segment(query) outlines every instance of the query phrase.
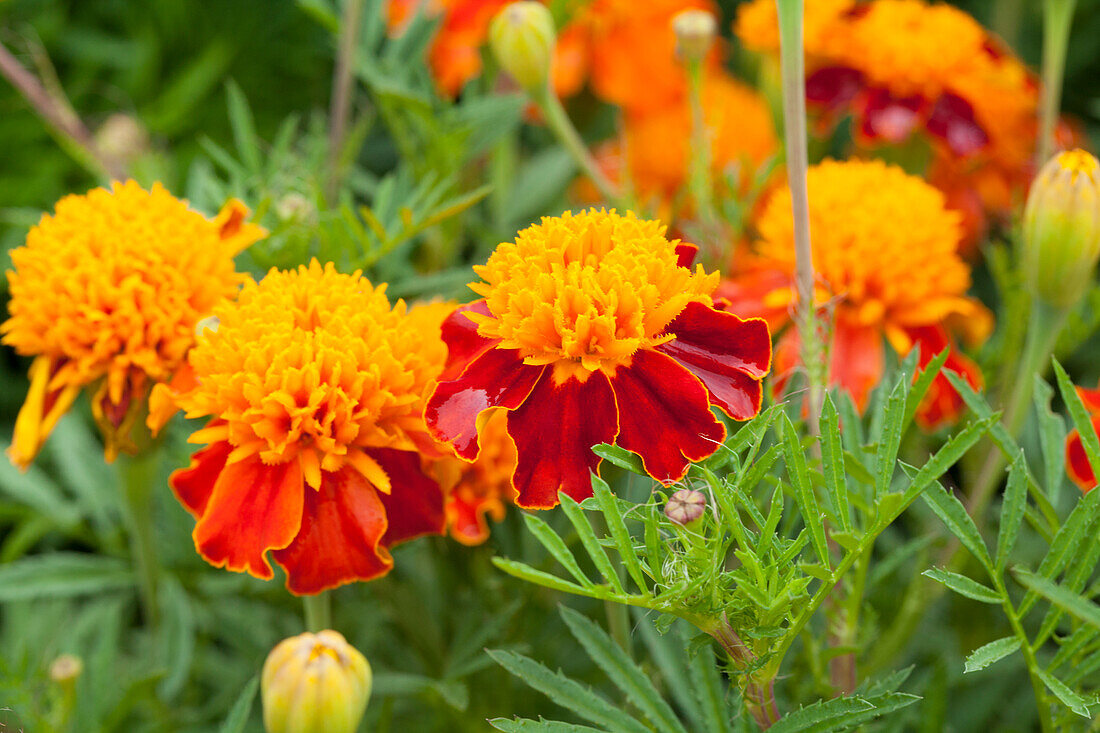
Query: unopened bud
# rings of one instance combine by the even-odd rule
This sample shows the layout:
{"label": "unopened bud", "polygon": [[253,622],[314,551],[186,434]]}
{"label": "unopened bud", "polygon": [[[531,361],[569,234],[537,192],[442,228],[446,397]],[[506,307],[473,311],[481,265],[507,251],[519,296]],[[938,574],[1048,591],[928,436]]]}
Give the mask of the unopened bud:
{"label": "unopened bud", "polygon": [[297,192],[290,192],[280,198],[275,205],[275,213],[280,220],[286,222],[305,222],[315,220],[316,208],[307,197]]}
{"label": "unopened bud", "polygon": [[489,41],[494,55],[501,67],[525,89],[531,93],[547,86],[556,37],[554,21],[549,9],[538,1],[523,1],[509,4],[497,13],[492,22],[489,31]]}
{"label": "unopened bud", "polygon": [[268,733],[354,733],[358,728],[369,699],[372,680],[370,667],[366,659],[337,632],[326,630],[315,634],[307,633],[284,640],[273,649],[264,664],[261,679],[264,724]]}
{"label": "unopened bud", "polygon": [[80,658],[69,654],[63,654],[55,659],[51,664],[49,670],[50,679],[62,685],[71,683],[77,679],[81,674],[83,670],[83,664]]}
{"label": "unopened bud", "polygon": [[1100,252],[1100,160],[1085,151],[1078,149],[1060,153],[1045,164],[1032,184],[1025,209],[1023,237],[1023,268],[1032,292],[1051,305],[1066,309],[1079,301],[1091,282]]}
{"label": "unopened bud", "polygon": [[701,518],[706,508],[706,499],[704,494],[700,491],[685,489],[680,489],[673,493],[669,499],[664,510],[667,517],[675,523],[685,526]]}
{"label": "unopened bud", "polygon": [[150,150],[149,134],[136,118],[126,114],[116,113],[109,116],[95,132],[95,143],[98,150],[107,157],[126,163],[131,163]]}
{"label": "unopened bud", "polygon": [[676,14],[672,19],[672,28],[675,34],[677,43],[677,54],[683,61],[701,61],[709,51],[717,32],[717,23],[713,14],[707,11],[698,9],[689,9]]}

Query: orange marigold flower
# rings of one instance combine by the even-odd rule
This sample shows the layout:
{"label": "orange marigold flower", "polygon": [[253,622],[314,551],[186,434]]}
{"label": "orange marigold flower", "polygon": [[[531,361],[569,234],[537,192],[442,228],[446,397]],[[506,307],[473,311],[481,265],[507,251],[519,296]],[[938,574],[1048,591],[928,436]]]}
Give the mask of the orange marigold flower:
{"label": "orange marigold flower", "polygon": [[[846,17],[856,6],[856,0],[805,0],[803,8],[803,27],[804,49],[807,56],[817,56],[844,46],[843,30]],[[738,6],[734,32],[746,48],[757,52],[778,54],[780,48],[777,9],[774,0],[751,0]]]}
{"label": "orange marigold flower", "polygon": [[429,442],[421,414],[425,387],[438,372],[438,357],[423,353],[401,300],[392,309],[382,286],[375,288],[357,272],[348,276],[315,261],[292,272],[272,270],[260,283],[247,282],[237,301],[217,308],[218,329],[205,331],[189,358],[195,386],[175,399],[189,418],[209,417],[209,423],[188,440],[208,446],[195,453],[189,468],[174,472],[169,482],[181,502],[198,519],[193,535],[197,550],[211,564],[266,579],[273,577],[266,551],[287,571],[287,588],[298,594],[311,594],[352,581],[372,579],[388,572],[394,562],[387,548],[406,539],[443,532],[442,494],[437,484],[422,472],[417,447]]}
{"label": "orange marigold flower", "polygon": [[[1084,449],[1082,438],[1075,428],[1066,438],[1066,470],[1068,475],[1081,490],[1086,493],[1094,489],[1097,485],[1097,481]],[[1100,432],[1100,388],[1092,390],[1077,386],[1077,393],[1089,414],[1091,418],[1092,429]]]}
{"label": "orange marigold flower", "polygon": [[[919,345],[922,367],[952,342],[945,323],[975,339],[986,337],[992,317],[978,301],[967,296],[971,272],[957,252],[960,235],[959,215],[945,207],[943,194],[923,181],[881,161],[827,161],[810,169],[808,176],[810,218],[816,273],[819,279],[819,301],[831,303],[836,317],[830,352],[830,380],[847,390],[862,410],[870,392],[880,382],[884,369],[883,337],[902,355]],[[768,199],[756,225],[761,237],[748,270],[718,290],[738,312],[765,315],[776,329],[789,322],[789,309],[796,299],[794,287],[795,259],[790,190],[782,188]],[[942,374],[917,415],[922,425],[929,429],[955,418],[963,406]],[[792,327],[777,346],[777,370],[797,364],[797,331]],[[952,347],[950,366],[976,383],[981,379],[976,367]]]}
{"label": "orange marigold flower", "polygon": [[9,319],[0,326],[4,341],[22,355],[34,357],[30,370],[31,388],[17,418],[9,455],[14,464],[25,469],[84,386],[95,385],[91,408],[105,438],[105,458],[111,462],[120,451],[134,451],[129,431],[143,409],[149,386],[171,379],[180,369],[195,340],[195,326],[222,299],[235,293],[243,278],[234,269],[233,256],[266,233],[260,227],[243,222],[248,212],[241,202],[230,201],[215,220],[209,220],[156,184],[147,192],[132,181],[65,197],[29,231],[25,245],[10,252],[14,270],[7,273],[10,290]]}
{"label": "orange marigold flower", "polygon": [[762,395],[760,381],[769,369],[771,352],[767,325],[760,319],[745,320],[711,307],[718,276],[682,266],[689,248],[667,239],[660,223],[610,211],[592,210],[549,218],[520,232],[514,243],[501,243],[485,265],[474,270],[483,279],[470,287],[485,298],[460,309],[445,322],[444,338],[449,348],[447,375],[430,397],[424,417],[436,438],[451,444],[459,458],[472,461],[479,455],[479,438],[490,410],[507,410],[506,429],[516,447],[518,462],[512,478],[519,506],[545,509],[557,504],[559,490],[579,500],[591,495],[589,475],[601,462],[589,449],[597,443],[615,443],[640,455],[648,474],[667,484],[683,477],[690,462],[712,455],[725,436],[725,428],[709,410],[712,403],[735,419],[747,419],[758,413]]}

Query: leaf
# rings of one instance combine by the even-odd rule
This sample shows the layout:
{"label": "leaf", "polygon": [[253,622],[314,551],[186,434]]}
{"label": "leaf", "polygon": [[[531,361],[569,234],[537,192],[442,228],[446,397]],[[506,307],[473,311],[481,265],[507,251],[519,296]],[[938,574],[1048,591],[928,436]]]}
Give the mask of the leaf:
{"label": "leaf", "polygon": [[606,482],[594,474],[592,480],[594,496],[602,511],[610,533],[619,553],[620,559],[640,592],[644,594],[649,591],[635,550],[633,541],[626,526],[617,498],[611,491]]}
{"label": "leaf", "polygon": [[1017,568],[1012,571],[1014,576],[1021,585],[1038,594],[1079,620],[1100,630],[1100,606],[1090,600],[1068,590],[1046,578],[1021,568]]}
{"label": "leaf", "polygon": [[[950,349],[944,349],[931,360],[922,370],[910,389],[907,399],[903,424],[907,425],[911,423],[920,405],[935,379],[939,374],[950,352]],[[917,350],[911,350],[912,354]]]}
{"label": "leaf", "polygon": [[581,644],[589,656],[606,674],[648,721],[665,733],[687,733],[672,709],[663,698],[643,671],[633,663],[622,648],[605,632],[592,621],[566,606],[560,606],[560,614],[573,635]]}
{"label": "leaf", "polygon": [[826,393],[821,412],[819,428],[823,470],[825,485],[829,492],[834,513],[842,531],[851,531],[850,510],[845,476],[843,452],[839,427],[839,416],[830,394]]}
{"label": "leaf", "polygon": [[725,699],[725,690],[712,648],[709,644],[698,650],[694,657],[688,654],[689,632],[682,628],[681,638],[683,642],[683,655],[687,660],[690,682],[699,706],[704,730],[716,732],[729,730],[729,721],[731,717]]}
{"label": "leaf", "polygon": [[876,457],[878,469],[875,482],[875,494],[876,502],[889,491],[896,466],[897,456],[904,427],[904,419],[906,395],[904,384],[900,381],[892,391],[887,402],[882,432],[879,439]]}
{"label": "leaf", "polygon": [[947,492],[938,482],[933,484],[922,494],[922,498],[945,525],[990,573],[994,572],[987,548],[975,524],[959,500]]}
{"label": "leaf", "polygon": [[259,174],[261,170],[261,153],[252,114],[245,96],[234,80],[228,80],[226,84],[228,114],[236,149],[250,173]]}
{"label": "leaf", "polygon": [[592,451],[598,456],[621,468],[643,476],[648,476],[640,457],[636,454],[618,446],[606,444],[593,445]]}
{"label": "leaf", "polygon": [[768,729],[769,733],[822,733],[841,730],[916,702],[920,697],[903,693],[889,693],[869,699],[858,696],[842,697],[821,701],[802,708],[787,715]]}
{"label": "leaf", "polygon": [[[0,460],[0,494],[25,506],[54,522],[56,526],[66,528],[77,524],[80,520],[81,513],[71,501],[64,497],[61,491],[43,470],[32,464],[25,473],[20,471],[6,459]],[[4,445],[5,453],[10,446]]]}
{"label": "leaf", "polygon": [[1019,456],[1012,464],[1009,470],[1009,476],[1001,512],[996,552],[996,567],[999,574],[1003,572],[1017,539],[1019,530],[1024,517],[1027,501],[1027,485],[1026,468],[1023,457]]}
{"label": "leaf", "polygon": [[996,640],[980,647],[967,656],[964,669],[964,673],[979,671],[1004,658],[1019,649],[1021,645],[1020,639],[1014,635]]}
{"label": "leaf", "polygon": [[1003,599],[996,591],[972,579],[947,570],[933,568],[925,571],[921,574],[945,585],[945,586],[957,593],[977,601],[993,604],[1000,604]]}
{"label": "leaf", "polygon": [[617,594],[624,595],[625,591],[617,572],[604,549],[596,538],[594,531],[583,510],[575,500],[563,492],[559,492],[559,498],[562,509],[576,530],[586,551],[592,560],[597,569]]}
{"label": "leaf", "polygon": [[249,681],[231,709],[229,714],[220,729],[220,733],[243,733],[251,713],[260,682],[260,678],[257,674]]}
{"label": "leaf", "polygon": [[1056,359],[1052,359],[1054,369],[1061,394],[1073,423],[1079,434],[1090,466],[1094,476],[1100,476],[1100,441],[1090,419],[1072,382],[1060,364]]}
{"label": "leaf", "polygon": [[519,718],[512,719],[496,718],[488,721],[493,727],[506,733],[600,733],[599,729],[581,725],[547,720],[541,718],[537,721],[529,719]]}
{"label": "leaf", "polygon": [[131,587],[135,581],[133,570],[125,562],[105,556],[77,553],[55,552],[53,553],[25,557],[0,567],[0,602],[31,599],[68,597],[96,593]]}
{"label": "leaf", "polygon": [[810,483],[804,454],[797,438],[797,432],[789,417],[784,412],[783,433],[784,456],[790,478],[795,491],[795,496],[802,514],[804,522],[810,532],[812,544],[820,562],[824,566],[829,567],[830,563],[828,548],[825,536],[823,517]]}
{"label": "leaf", "polygon": [[625,731],[629,733],[648,733],[648,729],[637,721],[624,715],[621,710],[593,691],[566,677],[560,672],[555,673],[543,665],[529,658],[511,651],[499,650],[487,650],[487,654],[495,661],[526,684],[568,710],[610,731]]}
{"label": "leaf", "polygon": [[972,423],[950,438],[917,472],[912,478],[910,485],[905,491],[903,504],[907,506],[911,502],[930,485],[950,469],[965,453],[969,451],[997,420],[996,416],[989,416]]}
{"label": "leaf", "polygon": [[180,583],[173,575],[165,574],[160,585],[159,599],[163,617],[163,621],[160,632],[163,659],[167,660],[169,666],[167,674],[158,685],[157,691],[159,698],[168,702],[179,694],[187,680],[190,670],[195,647],[196,636],[194,615],[189,598]]}
{"label": "leaf", "polygon": [[599,593],[556,576],[536,569],[521,562],[495,556],[492,561],[497,568],[512,576],[531,583],[563,592],[589,597],[598,598],[603,597]]}
{"label": "leaf", "polygon": [[1087,718],[1091,718],[1088,708],[1089,703],[1094,705],[1094,701],[1087,701],[1062,682],[1042,669],[1034,669],[1035,672],[1049,690],[1068,708],[1078,715]]}
{"label": "leaf", "polygon": [[[1040,564],[1037,572],[1042,577],[1052,579],[1061,571],[1076,553],[1081,541],[1089,534],[1089,530],[1097,516],[1097,511],[1100,506],[1100,492],[1093,491],[1086,494],[1076,505],[1053,538],[1049,549]],[[1021,614],[1027,613],[1036,599],[1030,593],[1021,604],[1020,609]]]}
{"label": "leaf", "polygon": [[593,583],[582,571],[577,563],[575,558],[562,539],[545,521],[531,513],[524,513],[523,518],[529,530],[560,564],[573,575],[583,587],[592,587]]}
{"label": "leaf", "polygon": [[1040,444],[1044,463],[1044,487],[1051,501],[1057,503],[1064,480],[1065,447],[1066,429],[1063,418],[1052,411],[1050,405],[1054,390],[1036,373],[1035,378],[1034,401],[1039,421]]}

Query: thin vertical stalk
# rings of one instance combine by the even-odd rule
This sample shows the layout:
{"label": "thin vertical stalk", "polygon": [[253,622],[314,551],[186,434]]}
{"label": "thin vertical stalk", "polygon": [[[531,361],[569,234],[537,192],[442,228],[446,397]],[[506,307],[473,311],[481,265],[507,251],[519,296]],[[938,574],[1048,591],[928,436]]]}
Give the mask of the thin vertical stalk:
{"label": "thin vertical stalk", "polygon": [[802,351],[802,360],[809,378],[808,402],[809,410],[808,429],[816,436],[826,380],[820,337],[814,305],[814,273],[811,247],[807,184],[808,152],[802,24],[803,0],[776,0],[780,27],[782,88],[785,144],[788,179],[792,200],[796,262],[796,281],[798,296],[798,327]]}
{"label": "thin vertical stalk", "polygon": [[695,205],[697,219],[702,231],[704,264],[709,269],[729,264],[721,262],[722,240],[719,221],[714,202],[714,187],[711,174],[712,166],[711,141],[708,134],[703,103],[703,71],[701,59],[693,58],[686,61],[691,119],[691,140],[689,166],[691,195]]}
{"label": "thin vertical stalk", "polygon": [[329,134],[329,164],[326,194],[330,203],[335,202],[342,178],[340,162],[348,121],[353,83],[354,59],[364,0],[346,0],[341,21],[330,105]]}
{"label": "thin vertical stalk", "polygon": [[315,595],[303,596],[305,623],[307,631],[315,633],[332,628],[331,613],[331,596],[327,591]]}
{"label": "thin vertical stalk", "polygon": [[152,512],[153,486],[156,476],[159,453],[156,444],[152,444],[136,456],[126,456],[121,459],[122,483],[122,492],[126,507],[132,556],[137,567],[143,614],[146,624],[152,628],[158,624],[157,588],[160,571],[155,549]]}
{"label": "thin vertical stalk", "polygon": [[1053,154],[1055,131],[1060,109],[1066,57],[1071,23],[1077,0],[1044,0],[1043,13],[1042,90],[1040,105],[1040,124],[1038,152],[1038,165],[1042,164]]}

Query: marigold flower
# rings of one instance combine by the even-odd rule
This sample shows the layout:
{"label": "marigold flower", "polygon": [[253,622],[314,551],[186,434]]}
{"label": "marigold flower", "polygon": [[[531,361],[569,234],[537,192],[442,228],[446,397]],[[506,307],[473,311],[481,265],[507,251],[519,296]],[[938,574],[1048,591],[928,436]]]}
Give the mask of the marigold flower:
{"label": "marigold flower", "polygon": [[[902,355],[919,345],[921,366],[952,343],[951,365],[974,383],[981,381],[975,365],[958,353],[945,326],[951,326],[974,339],[984,338],[990,329],[991,316],[979,302],[965,295],[970,283],[969,268],[957,253],[960,234],[959,214],[946,209],[942,194],[923,181],[881,161],[828,161],[810,168],[808,175],[810,219],[819,302],[831,305],[836,319],[830,352],[830,380],[847,390],[861,410],[884,372],[883,337]],[[789,322],[789,311],[797,298],[794,286],[795,260],[793,222],[789,189],[777,190],[765,203],[757,224],[760,236],[749,268],[718,291],[736,312],[766,316],[776,330]],[[955,418],[962,405],[942,374],[918,413],[918,420],[928,429]],[[798,333],[793,327],[782,338],[776,352],[777,372],[796,365],[798,357]]]}
{"label": "marigold flower", "polygon": [[425,418],[436,439],[450,443],[458,457],[471,461],[479,455],[479,436],[492,409],[507,409],[507,431],[515,444],[518,460],[512,479],[520,507],[547,508],[557,505],[559,489],[579,500],[591,495],[590,474],[601,462],[589,449],[597,443],[614,443],[639,454],[649,475],[670,484],[687,473],[688,463],[711,455],[725,437],[725,428],[709,410],[712,403],[735,419],[748,419],[758,412],[762,397],[760,381],[770,368],[770,344],[766,324],[760,319],[745,320],[713,309],[711,295],[718,283],[717,275],[681,266],[682,244],[666,239],[661,224],[610,211],[591,210],[549,218],[520,232],[514,243],[501,243],[485,265],[474,269],[482,280],[469,286],[485,298],[457,310],[447,321],[443,335],[449,349],[448,372],[460,376],[440,382],[428,402]]}
{"label": "marigold flower", "polygon": [[[1079,432],[1075,429],[1066,437],[1066,470],[1069,477],[1085,494],[1097,487],[1097,481],[1084,449],[1083,443]],[[1091,418],[1092,429],[1100,434],[1100,387],[1094,390],[1081,387],[1076,387],[1077,393]]]}
{"label": "marigold flower", "polygon": [[190,442],[208,445],[193,456],[190,467],[174,472],[169,481],[179,500],[198,520],[193,533],[196,549],[210,564],[269,580],[273,575],[266,551],[287,571],[287,587],[296,594],[311,594],[352,581],[371,579],[387,573],[394,564],[388,548],[405,539],[443,532],[443,498],[437,483],[423,474],[417,450],[432,450],[421,414],[425,387],[438,372],[437,359],[421,352],[422,339],[413,334],[403,301],[391,308],[382,286],[375,288],[358,273],[344,275],[315,261],[294,271],[272,271],[259,283],[247,282],[237,301],[217,308],[218,330],[206,330],[189,358],[194,385],[174,398],[189,418],[210,417],[206,427],[191,435]]}
{"label": "marigold flower", "polygon": [[[805,0],[803,7],[803,36],[804,50],[807,56],[818,56],[843,46],[844,21],[856,6],[856,0]],[[777,7],[774,1],[762,0],[751,0],[738,5],[734,31],[745,47],[756,52],[778,55],[780,46]]]}
{"label": "marigold flower", "polygon": [[94,386],[91,408],[105,439],[105,459],[111,462],[120,451],[135,451],[129,432],[143,409],[151,385],[174,378],[195,340],[195,325],[222,299],[235,293],[243,278],[234,269],[233,256],[266,233],[260,227],[244,222],[248,210],[238,201],[229,202],[215,220],[209,220],[156,184],[147,192],[131,181],[64,198],[28,232],[26,245],[10,252],[14,270],[7,273],[10,290],[9,319],[0,325],[3,341],[22,355],[34,357],[30,370],[31,387],[17,418],[9,456],[14,464],[25,469],[84,386]]}

